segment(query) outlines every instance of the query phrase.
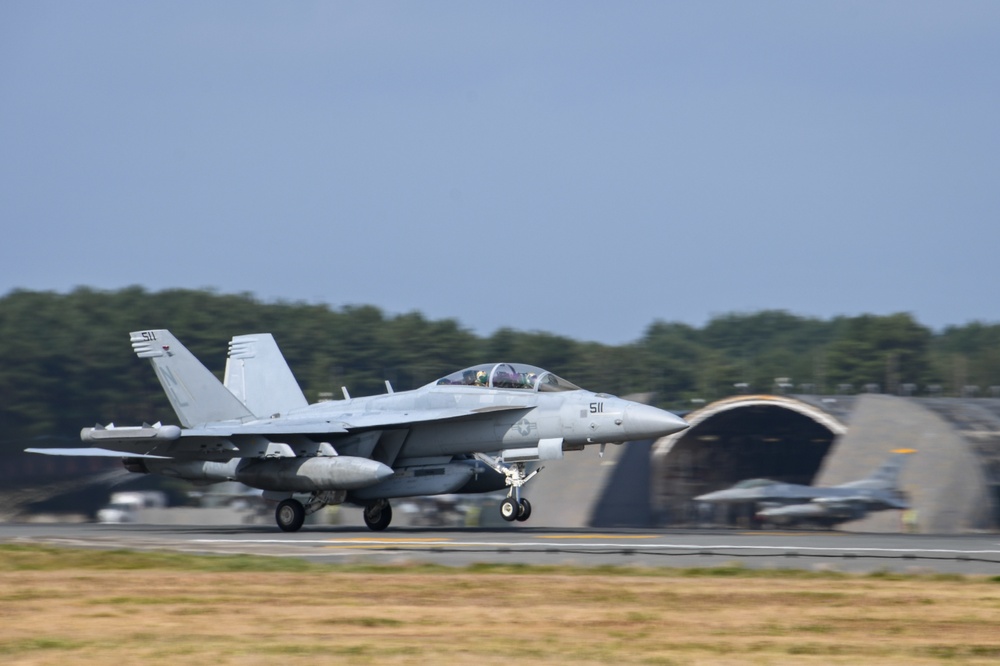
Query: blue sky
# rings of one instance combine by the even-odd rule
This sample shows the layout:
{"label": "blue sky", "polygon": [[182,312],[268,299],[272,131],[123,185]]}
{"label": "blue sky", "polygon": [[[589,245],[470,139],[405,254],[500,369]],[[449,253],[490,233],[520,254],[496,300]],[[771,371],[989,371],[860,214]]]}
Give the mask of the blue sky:
{"label": "blue sky", "polygon": [[452,318],[483,336],[503,326],[618,344],[637,339],[656,319],[701,325],[716,314],[776,309],[817,317],[906,311],[931,328],[1000,319],[994,290],[1000,223],[1000,2],[719,2],[289,3],[5,2],[0,9],[0,295],[17,288],[65,292],[77,287],[213,288],[221,293],[251,292],[264,300],[376,305],[389,314],[418,311],[433,319]]}

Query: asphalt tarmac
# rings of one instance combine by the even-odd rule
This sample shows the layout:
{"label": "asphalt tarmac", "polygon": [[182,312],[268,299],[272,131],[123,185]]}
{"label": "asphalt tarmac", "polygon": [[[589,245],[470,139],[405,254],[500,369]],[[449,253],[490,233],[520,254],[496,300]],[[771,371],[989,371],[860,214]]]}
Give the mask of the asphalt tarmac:
{"label": "asphalt tarmac", "polygon": [[249,554],[298,558],[333,563],[427,563],[459,567],[480,563],[508,563],[561,566],[714,567],[738,564],[751,568],[830,570],[855,573],[881,572],[1000,575],[1000,534],[964,535],[863,534],[830,532],[748,532],[717,530],[568,530],[522,527],[502,529],[468,528],[402,528],[373,533],[364,527],[308,526],[295,533],[281,533],[275,526],[251,525],[216,526],[128,524],[30,524],[0,523],[0,544],[40,544],[101,549],[157,550],[203,554]]}

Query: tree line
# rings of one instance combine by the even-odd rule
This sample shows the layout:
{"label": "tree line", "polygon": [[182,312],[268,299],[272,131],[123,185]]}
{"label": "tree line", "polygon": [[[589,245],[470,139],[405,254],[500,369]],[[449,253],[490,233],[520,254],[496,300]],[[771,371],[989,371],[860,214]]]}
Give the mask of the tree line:
{"label": "tree line", "polygon": [[974,323],[934,332],[907,314],[845,316],[824,320],[777,311],[722,314],[701,327],[663,321],[653,322],[636,342],[619,346],[580,341],[543,332],[501,329],[486,337],[478,336],[451,319],[431,321],[416,311],[390,317],[374,306],[334,307],[296,302],[262,302],[252,295],[190,290],[147,291],[139,286],[116,291],[79,288],[67,294],[16,290],[0,300],[0,441],[17,447],[34,438],[75,440],[81,427],[115,420],[122,425],[177,421],[149,365],[136,359],[126,339],[129,331],[167,327],[221,379],[229,338],[239,333],[272,332],[310,401],[339,396],[343,385],[355,396],[384,392],[387,378],[397,391],[418,387],[459,368],[490,361],[516,361],[544,367],[585,388],[623,395],[649,392],[660,407],[683,411],[699,400],[709,401],[739,392],[836,393],[876,392],[909,395],[992,397],[1000,395],[1000,324]]}

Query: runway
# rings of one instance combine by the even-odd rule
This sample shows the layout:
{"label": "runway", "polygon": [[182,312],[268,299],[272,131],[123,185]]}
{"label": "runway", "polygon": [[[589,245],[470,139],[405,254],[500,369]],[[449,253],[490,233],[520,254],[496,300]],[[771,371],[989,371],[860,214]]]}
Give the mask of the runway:
{"label": "runway", "polygon": [[830,570],[855,573],[885,572],[1000,575],[1000,535],[916,535],[780,532],[612,530],[557,530],[542,528],[484,529],[409,528],[372,532],[364,528],[308,526],[298,533],[284,533],[271,526],[123,525],[89,524],[6,524],[0,524],[0,544],[35,544],[102,549],[156,550],[203,554],[246,554],[297,558],[330,563],[368,563],[387,564],[424,563],[460,567],[476,564],[524,564],[557,566],[716,567],[736,564],[751,568]]}

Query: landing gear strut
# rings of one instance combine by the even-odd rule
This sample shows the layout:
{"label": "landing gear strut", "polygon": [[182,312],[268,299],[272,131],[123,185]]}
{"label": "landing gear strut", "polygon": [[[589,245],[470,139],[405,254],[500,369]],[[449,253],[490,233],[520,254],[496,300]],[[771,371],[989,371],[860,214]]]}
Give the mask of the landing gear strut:
{"label": "landing gear strut", "polygon": [[387,528],[391,521],[392,517],[392,509],[387,499],[379,499],[368,504],[364,507],[363,514],[364,521],[369,528],[374,531],[381,531]]}
{"label": "landing gear strut", "polygon": [[509,522],[517,521],[522,522],[527,520],[531,514],[531,506],[527,499],[521,497],[520,488],[544,468],[538,468],[530,473],[526,473],[525,462],[515,462],[506,467],[499,459],[482,454],[474,454],[476,458],[482,461],[498,472],[506,476],[506,484],[509,488],[507,496],[500,505],[500,513],[502,518]]}

